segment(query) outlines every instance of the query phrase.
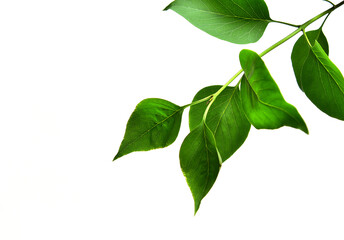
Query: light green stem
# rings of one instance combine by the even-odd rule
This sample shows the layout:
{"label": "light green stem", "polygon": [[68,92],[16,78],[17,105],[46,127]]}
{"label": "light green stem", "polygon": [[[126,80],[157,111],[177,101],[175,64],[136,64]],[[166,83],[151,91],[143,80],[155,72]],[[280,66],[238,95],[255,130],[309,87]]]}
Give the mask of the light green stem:
{"label": "light green stem", "polygon": [[209,100],[212,98],[212,95],[210,95],[206,97],[197,101],[191,103],[183,106],[181,107],[184,108],[184,109],[191,106],[196,105]]}
{"label": "light green stem", "polygon": [[[295,25],[283,22],[273,20],[273,22],[281,23],[296,27],[298,27],[297,29],[285,37],[268,48],[262,52],[259,56],[262,57],[268,53],[284,43],[299,33],[303,31],[311,24],[324,16],[329,14],[344,4],[344,0],[336,5],[333,5],[332,7],[325,11],[317,15],[303,24],[298,26],[299,25]],[[209,110],[212,104],[220,93],[231,83],[243,72],[243,69],[240,69],[234,76],[215,93],[214,94],[200,100],[196,101],[184,106],[185,107],[186,107],[192,106],[206,101],[210,101],[203,116],[203,120],[205,120]]]}
{"label": "light green stem", "polygon": [[306,40],[310,48],[312,48],[312,45],[304,29],[303,32],[303,33]]}
{"label": "light green stem", "polygon": [[243,71],[243,69],[240,69],[228,82],[224,85],[213,95],[213,100],[212,100],[213,102],[215,97],[216,98],[225,88],[239,76]]}
{"label": "light green stem", "polygon": [[277,23],[278,23],[290,26],[298,28],[301,26],[299,25],[297,25],[286,22],[274,20],[272,20],[272,22]]}
{"label": "light green stem", "polygon": [[203,115],[203,120],[205,123],[207,115],[211,106],[214,102],[213,100],[209,102],[208,103],[207,107]]}
{"label": "light green stem", "polygon": [[332,7],[316,16],[303,24],[299,26],[300,27],[287,36],[271,46],[264,51],[260,54],[260,57],[262,57],[285,42],[287,41],[302,31],[311,24],[319,19],[324,16],[331,13],[333,11],[344,4],[344,1],[342,1],[342,2]]}

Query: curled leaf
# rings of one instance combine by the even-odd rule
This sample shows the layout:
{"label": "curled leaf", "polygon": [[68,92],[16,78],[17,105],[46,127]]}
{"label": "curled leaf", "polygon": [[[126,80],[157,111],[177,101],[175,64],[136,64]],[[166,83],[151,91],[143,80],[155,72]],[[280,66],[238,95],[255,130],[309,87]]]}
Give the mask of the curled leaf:
{"label": "curled leaf", "polygon": [[284,126],[288,126],[300,129],[306,133],[308,133],[307,126],[295,107],[285,101],[275,81],[274,81],[260,56],[255,52],[248,50],[242,50],[240,54],[240,62],[245,74],[241,81],[241,93],[243,108],[247,117],[253,126],[254,126],[258,129],[276,129]]}
{"label": "curled leaf", "polygon": [[325,37],[320,30],[306,33],[308,40],[303,36],[297,41],[293,49],[292,56],[293,69],[299,86],[301,89],[312,102],[316,106],[322,111],[328,115],[337,119],[344,120],[344,78],[342,74],[335,64],[328,58],[328,45]]}

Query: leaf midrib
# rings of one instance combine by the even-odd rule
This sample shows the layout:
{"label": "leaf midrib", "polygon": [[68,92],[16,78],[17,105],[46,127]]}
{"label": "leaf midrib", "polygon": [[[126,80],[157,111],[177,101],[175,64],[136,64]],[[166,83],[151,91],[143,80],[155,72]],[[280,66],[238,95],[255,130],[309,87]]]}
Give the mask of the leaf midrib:
{"label": "leaf midrib", "polygon": [[[311,49],[313,53],[313,54],[321,65],[331,78],[342,94],[344,95],[344,92],[342,88],[341,88],[336,80],[323,63],[319,58],[315,52],[314,51],[314,45]],[[320,45],[319,42],[318,44]]]}
{"label": "leaf midrib", "polygon": [[251,18],[244,17],[233,15],[228,15],[216,12],[209,11],[201,9],[194,8],[190,7],[182,6],[178,6],[181,8],[194,9],[192,10],[208,13],[225,17],[230,18],[235,18],[239,19],[244,20],[258,21],[265,22],[269,23],[273,21],[270,19],[265,19],[255,18],[251,17]]}
{"label": "leaf midrib", "polygon": [[122,152],[134,143],[150,132],[150,131],[159,125],[166,121],[177,113],[181,111],[183,111],[184,108],[180,107],[182,108],[180,108],[174,112],[172,114],[161,121],[157,123],[149,129],[144,132],[139,136],[133,140],[124,147],[123,148],[121,152]]}
{"label": "leaf midrib", "polygon": [[206,130],[206,126],[204,122],[202,123],[203,125],[203,136],[205,144],[206,153],[207,169],[207,174],[205,186],[203,188],[201,197],[202,199],[205,194],[206,190],[206,189],[209,182],[210,176],[210,168],[209,151],[210,153],[207,142]]}
{"label": "leaf midrib", "polygon": [[237,85],[233,90],[232,94],[229,99],[223,111],[222,112],[222,113],[219,118],[218,122],[214,131],[214,135],[216,135],[216,133],[224,115],[227,110],[229,105],[232,100],[236,90],[237,90],[237,89],[239,85]]}

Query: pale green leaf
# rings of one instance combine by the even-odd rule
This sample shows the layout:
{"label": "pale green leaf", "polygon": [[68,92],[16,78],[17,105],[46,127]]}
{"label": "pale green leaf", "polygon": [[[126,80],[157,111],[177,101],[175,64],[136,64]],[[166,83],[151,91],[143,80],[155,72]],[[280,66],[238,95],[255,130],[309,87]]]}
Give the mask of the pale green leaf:
{"label": "pale green leaf", "polygon": [[267,6],[264,0],[176,0],[170,4],[165,10],[169,9],[173,10],[182,16],[192,24],[198,28],[217,38],[234,43],[243,44],[252,43],[258,41],[262,36],[267,26],[272,20],[271,20]]}

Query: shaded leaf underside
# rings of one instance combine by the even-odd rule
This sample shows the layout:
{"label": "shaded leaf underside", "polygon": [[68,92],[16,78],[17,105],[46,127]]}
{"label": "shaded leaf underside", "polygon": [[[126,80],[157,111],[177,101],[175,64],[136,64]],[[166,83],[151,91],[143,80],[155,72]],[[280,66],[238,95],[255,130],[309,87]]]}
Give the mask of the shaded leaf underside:
{"label": "shaded leaf underside", "polygon": [[306,133],[308,133],[307,127],[301,116],[299,114],[295,107],[285,101],[277,85],[271,76],[263,61],[257,53],[249,50],[242,50],[240,54],[240,62],[245,73],[241,82],[241,95],[243,104],[243,108],[247,117],[251,123],[253,125],[258,129],[276,129],[284,126],[288,126],[300,129]]}

